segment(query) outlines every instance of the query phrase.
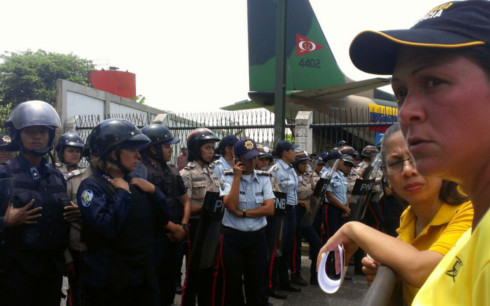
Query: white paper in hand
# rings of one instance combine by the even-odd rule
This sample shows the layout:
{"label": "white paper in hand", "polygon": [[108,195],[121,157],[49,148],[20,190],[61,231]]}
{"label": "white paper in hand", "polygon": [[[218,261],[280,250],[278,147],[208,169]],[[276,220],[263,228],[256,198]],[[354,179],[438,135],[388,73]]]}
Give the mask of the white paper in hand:
{"label": "white paper in hand", "polygon": [[318,275],[317,273],[319,285],[322,290],[327,293],[332,294],[338,291],[345,277],[347,266],[344,266],[344,262],[343,247],[340,245],[338,245],[340,260],[341,271],[339,279],[332,279],[327,275],[326,266],[326,261],[330,252],[324,253],[322,255],[321,261],[318,270]]}

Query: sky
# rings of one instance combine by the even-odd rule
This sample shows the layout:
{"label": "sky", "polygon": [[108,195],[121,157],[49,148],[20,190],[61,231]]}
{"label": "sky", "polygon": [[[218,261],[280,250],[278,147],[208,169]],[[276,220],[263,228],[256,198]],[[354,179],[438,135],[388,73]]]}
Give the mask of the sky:
{"label": "sky", "polygon": [[[15,0],[2,3],[0,52],[18,52],[41,49],[50,52],[73,54],[93,61],[98,69],[114,66],[136,74],[136,92],[146,98],[145,104],[157,108],[178,113],[189,112],[216,112],[219,108],[248,98],[247,0],[88,0],[84,1],[62,0]],[[373,77],[360,71],[353,66],[348,55],[348,48],[355,35],[364,30],[378,30],[401,29],[410,27],[426,13],[442,1],[426,0],[401,1],[397,0],[310,0],[317,17],[341,70],[350,78],[360,80]]]}

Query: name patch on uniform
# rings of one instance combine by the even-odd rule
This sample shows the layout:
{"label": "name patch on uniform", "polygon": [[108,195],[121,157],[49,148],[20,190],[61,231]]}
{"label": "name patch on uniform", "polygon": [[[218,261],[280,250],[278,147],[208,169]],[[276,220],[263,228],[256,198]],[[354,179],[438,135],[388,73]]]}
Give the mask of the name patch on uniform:
{"label": "name patch on uniform", "polygon": [[93,196],[93,191],[89,190],[85,190],[81,195],[81,197],[82,205],[86,207],[90,206]]}

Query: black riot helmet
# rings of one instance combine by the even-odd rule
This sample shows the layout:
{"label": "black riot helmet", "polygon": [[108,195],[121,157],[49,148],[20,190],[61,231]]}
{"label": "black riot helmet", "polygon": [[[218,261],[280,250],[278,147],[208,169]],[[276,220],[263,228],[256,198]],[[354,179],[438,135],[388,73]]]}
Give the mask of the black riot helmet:
{"label": "black riot helmet", "polygon": [[199,128],[194,130],[188,135],[187,140],[187,145],[189,153],[188,154],[188,160],[191,161],[200,160],[206,163],[208,163],[203,160],[201,155],[200,148],[203,144],[210,142],[217,142],[221,140],[210,130],[206,128]]}
{"label": "black riot helmet", "polygon": [[[14,108],[5,124],[12,141],[12,150],[19,150],[22,152],[27,152],[35,155],[42,156],[49,152],[52,148],[55,133],[55,129],[61,127],[60,117],[54,108],[47,102],[36,100],[23,102],[21,103]],[[31,126],[43,126],[49,128],[49,139],[48,146],[41,150],[31,150],[27,151],[23,146],[20,137],[21,130]]]}
{"label": "black riot helmet", "polygon": [[167,144],[167,145],[179,143],[181,139],[177,138],[174,138],[172,133],[169,128],[164,125],[160,124],[151,124],[143,127],[142,132],[145,135],[151,140],[151,145],[155,147],[157,153],[153,153],[150,149],[150,145],[143,150],[143,153],[147,155],[161,163],[165,162],[163,159],[163,154],[161,144]]}
{"label": "black riot helmet", "polygon": [[84,145],[83,140],[78,134],[74,133],[65,133],[59,137],[57,144],[55,147],[55,150],[57,154],[60,161],[60,162],[64,163],[64,149],[67,147],[73,147],[81,149],[83,152]]}
{"label": "black riot helmet", "polygon": [[[127,173],[128,171],[122,165],[120,161],[120,149],[136,149],[140,150],[147,146],[151,142],[149,138],[140,131],[135,125],[128,121],[123,119],[107,119],[98,124],[92,131],[88,138],[88,142],[91,154],[92,154],[117,165],[123,172]],[[116,161],[110,155],[111,151],[116,151]]]}

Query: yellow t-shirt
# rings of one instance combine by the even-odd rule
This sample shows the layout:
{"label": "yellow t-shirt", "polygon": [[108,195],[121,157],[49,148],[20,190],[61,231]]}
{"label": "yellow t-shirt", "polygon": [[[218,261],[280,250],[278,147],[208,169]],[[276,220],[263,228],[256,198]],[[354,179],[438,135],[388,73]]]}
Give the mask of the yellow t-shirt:
{"label": "yellow t-shirt", "polygon": [[[426,250],[436,251],[445,256],[462,235],[466,231],[471,227],[473,216],[473,208],[470,201],[457,205],[451,205],[443,203],[429,225],[415,238],[415,231],[416,217],[410,205],[403,213],[400,220],[400,226],[397,230],[400,239],[412,245],[421,251]],[[409,306],[420,288],[411,286],[403,282],[402,285],[403,297]]]}
{"label": "yellow t-shirt", "polygon": [[489,245],[490,225],[490,212],[487,212],[472,234],[471,229],[466,232],[457,243],[453,249],[449,252],[437,266],[424,284],[415,298],[412,305],[490,305],[490,249]]}

